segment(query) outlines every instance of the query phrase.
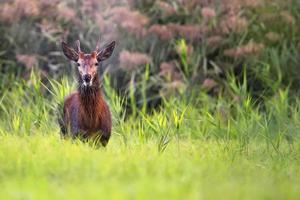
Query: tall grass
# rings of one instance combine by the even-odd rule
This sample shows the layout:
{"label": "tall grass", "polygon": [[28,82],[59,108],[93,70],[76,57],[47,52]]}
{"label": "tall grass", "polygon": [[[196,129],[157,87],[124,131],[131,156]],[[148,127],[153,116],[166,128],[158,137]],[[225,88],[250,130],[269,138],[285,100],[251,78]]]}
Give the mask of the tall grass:
{"label": "tall grass", "polygon": [[[176,140],[185,139],[196,139],[226,141],[238,140],[241,145],[241,148],[246,151],[247,145],[251,142],[260,142],[272,147],[277,151],[280,149],[280,145],[289,144],[293,141],[298,139],[299,135],[299,101],[290,97],[288,88],[279,90],[273,97],[260,101],[251,97],[247,90],[247,86],[246,73],[241,84],[232,75],[229,82],[231,94],[236,98],[228,98],[221,96],[215,98],[203,92],[197,94],[193,94],[193,99],[183,96],[165,99],[164,100],[160,109],[146,112],[144,105],[138,110],[134,98],[132,105],[134,113],[126,116],[126,108],[124,104],[125,99],[117,94],[110,86],[110,81],[106,75],[103,82],[108,102],[113,113],[114,129],[115,134],[123,137],[125,143],[131,139],[145,141],[149,139],[158,138],[158,140],[165,137]],[[62,109],[63,99],[75,89],[75,82],[63,77],[60,81],[53,80],[49,80],[49,84],[45,85],[41,81],[38,74],[32,72],[30,81],[17,81],[9,88],[4,89],[0,101],[1,124],[0,129],[1,133],[5,134],[30,135],[40,133],[46,134],[55,132],[59,132],[56,119]],[[276,142],[276,150],[274,145]]]}
{"label": "tall grass", "polygon": [[123,99],[110,88],[110,81],[106,76],[103,82],[106,96],[113,114],[113,135],[107,149],[98,149],[87,143],[61,139],[57,122],[57,112],[61,107],[64,97],[75,88],[72,80],[65,78],[59,81],[49,80],[49,85],[42,84],[38,74],[32,72],[30,81],[17,81],[9,88],[4,89],[0,102],[0,171],[1,199],[93,199],[98,198],[121,199],[169,199],[213,199],[217,198],[234,199],[270,198],[275,199],[296,199],[300,196],[299,183],[300,174],[298,169],[300,149],[299,134],[300,102],[290,97],[288,89],[280,89],[274,97],[266,99],[264,103],[254,101],[248,93],[245,83],[238,84],[237,79],[230,82],[232,93],[240,97],[235,99],[222,97],[214,98],[202,92],[194,94],[194,100],[185,97],[165,99],[160,109],[146,112],[142,109],[136,109],[135,115],[125,116]]}

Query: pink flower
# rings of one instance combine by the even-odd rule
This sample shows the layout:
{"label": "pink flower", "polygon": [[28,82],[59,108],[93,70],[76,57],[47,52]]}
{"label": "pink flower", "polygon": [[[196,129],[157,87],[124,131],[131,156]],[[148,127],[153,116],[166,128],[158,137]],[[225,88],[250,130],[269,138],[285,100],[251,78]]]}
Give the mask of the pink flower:
{"label": "pink flower", "polygon": [[172,95],[177,92],[182,93],[186,90],[186,85],[183,81],[177,80],[175,81],[174,81],[163,84],[163,88],[160,91],[160,95],[163,96],[168,97]]}
{"label": "pink flower", "polygon": [[201,5],[202,2],[203,4],[203,0],[179,0],[178,3],[182,5],[179,6],[182,6],[186,8],[186,9],[190,11],[195,9],[197,6]]}
{"label": "pink flower", "polygon": [[174,24],[169,24],[168,27],[175,33],[180,37],[184,38],[190,41],[192,41],[199,40],[202,36],[204,33],[208,32],[208,28],[206,26],[202,26],[189,24],[184,25]]}
{"label": "pink flower", "polygon": [[168,41],[172,39],[173,38],[173,34],[169,27],[164,25],[155,25],[151,26],[148,30],[149,35],[150,34],[154,34],[158,36],[158,38],[159,38],[164,41]]}
{"label": "pink flower", "polygon": [[18,61],[19,62],[25,65],[27,69],[30,69],[38,65],[37,55],[36,57],[36,55],[32,55],[18,54],[16,57]]}
{"label": "pink flower", "polygon": [[57,14],[58,18],[63,20],[66,21],[71,21],[76,24],[80,24],[80,22],[76,15],[76,11],[73,9],[67,6],[62,3],[60,3],[57,8]]}
{"label": "pink flower", "polygon": [[186,85],[184,84],[185,83],[179,80],[176,80],[172,82],[169,84],[170,89],[177,90],[177,91],[181,91],[185,89]]}
{"label": "pink flower", "polygon": [[172,62],[165,62],[161,63],[160,67],[160,71],[159,75],[164,77],[170,81],[181,81],[182,79],[182,77],[179,71],[177,70],[175,61],[170,61]]}
{"label": "pink flower", "polygon": [[100,13],[95,13],[94,20],[95,18],[95,22],[99,27],[101,31],[104,31],[106,28],[107,23],[106,22],[103,17]]}
{"label": "pink flower", "polygon": [[246,30],[248,26],[248,22],[246,18],[243,18],[236,15],[232,15],[226,18],[226,19],[221,21],[220,23],[220,27],[221,33],[226,34],[228,34],[232,32],[232,31],[236,33],[240,33]]}
{"label": "pink flower", "polygon": [[204,89],[209,91],[217,86],[218,84],[215,80],[208,78],[206,78],[202,84],[202,88],[204,88]]}
{"label": "pink flower", "polygon": [[25,16],[38,16],[40,14],[39,3],[38,1],[30,0],[32,1],[24,0],[16,0],[15,3],[17,5],[15,5],[22,14],[20,15]]}
{"label": "pink flower", "polygon": [[148,55],[137,52],[122,51],[119,56],[120,66],[123,69],[128,70],[130,71],[135,70],[139,67],[143,65],[149,64],[151,63],[151,59]]}
{"label": "pink flower", "polygon": [[145,35],[146,33],[146,31],[145,26],[148,25],[149,21],[149,19],[145,16],[140,13],[141,12],[136,11],[132,11],[125,7],[116,7],[111,10],[110,11],[112,21],[116,23],[122,27],[122,28],[135,35],[140,37]]}
{"label": "pink flower", "polygon": [[224,51],[224,54],[227,56],[235,58],[241,58],[249,56],[256,56],[260,54],[263,50],[264,48],[264,44],[260,43],[256,43],[251,41],[247,44],[233,49],[229,49]]}
{"label": "pink flower", "polygon": [[216,17],[216,13],[214,9],[207,7],[203,7],[205,8],[202,8],[201,12],[204,19],[209,20],[207,21],[214,19]]}
{"label": "pink flower", "polygon": [[260,0],[244,0],[244,3],[243,1],[244,6],[255,8],[256,7],[261,6],[264,2]]}
{"label": "pink flower", "polygon": [[2,21],[15,22],[19,21],[22,17],[27,17],[38,16],[40,13],[40,5],[38,1],[32,1],[34,0],[29,1],[25,0],[16,0],[9,3],[7,3],[1,4],[0,11],[0,17]]}
{"label": "pink flower", "polygon": [[186,90],[186,84],[182,81],[176,81],[178,80],[174,81],[164,84],[163,87],[160,92],[160,95],[165,96],[170,96],[175,93],[177,92],[182,93]]}
{"label": "pink flower", "polygon": [[158,1],[157,0],[156,5],[157,7],[162,10],[165,16],[170,16],[176,14],[176,10],[173,6],[166,2]]}
{"label": "pink flower", "polygon": [[41,6],[41,7],[45,7],[43,8],[48,7],[52,7],[58,4],[60,0],[40,0]]}
{"label": "pink flower", "polygon": [[62,34],[63,32],[62,28],[57,24],[52,22],[45,19],[44,18],[40,24],[38,24],[38,27],[40,27],[41,31],[43,34],[43,35],[47,37],[52,36],[52,37],[56,35]]}
{"label": "pink flower", "polygon": [[217,47],[222,43],[223,39],[221,36],[216,36],[218,35],[214,36],[208,37],[206,41],[208,46],[211,47]]}
{"label": "pink flower", "polygon": [[99,8],[100,4],[100,2],[96,0],[85,0],[81,2],[83,3],[82,4],[81,8],[83,12],[84,13],[90,15],[96,14]]}
{"label": "pink flower", "polygon": [[0,20],[3,21],[13,22],[14,21],[18,21],[20,17],[19,16],[17,13],[17,9],[13,6],[9,4],[6,3],[4,4],[0,7]]}

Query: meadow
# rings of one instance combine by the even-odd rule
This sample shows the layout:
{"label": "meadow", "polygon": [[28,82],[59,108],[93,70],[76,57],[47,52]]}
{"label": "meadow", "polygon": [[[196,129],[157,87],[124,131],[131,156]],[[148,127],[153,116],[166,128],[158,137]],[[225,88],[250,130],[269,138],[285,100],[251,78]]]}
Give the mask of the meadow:
{"label": "meadow", "polygon": [[[300,0],[62,0],[5,0],[0,3],[0,199],[32,200],[37,199],[300,199],[300,100],[299,96],[300,78]],[[116,41],[116,48],[111,57],[99,65],[99,73],[104,93],[113,117],[112,136],[106,148],[99,147],[91,141],[86,142],[61,138],[58,122],[64,98],[77,88],[75,74],[78,70],[74,63],[70,63],[63,54],[61,46],[62,41],[73,47],[76,40],[80,40],[82,50],[87,53],[95,50],[97,39],[101,46]]]}
{"label": "meadow", "polygon": [[[137,111],[136,116],[124,114],[123,105],[124,99],[111,89],[108,81],[104,78],[104,86],[114,119],[113,134],[107,148],[100,148],[91,143],[61,139],[56,118],[57,110],[65,95],[74,89],[75,82],[66,78],[59,81],[51,80],[49,86],[44,85],[37,74],[32,73],[29,81],[17,81],[8,89],[4,91],[1,100],[0,143],[0,199],[154,199],[298,199],[300,195],[299,179],[300,149],[299,133],[300,101],[288,97],[289,90],[279,90],[278,95],[262,104],[257,103],[248,96],[238,102],[219,97],[215,98],[203,93],[197,94],[192,101],[187,98],[176,98],[165,100],[163,106],[155,111]],[[245,93],[243,85],[235,85],[238,91]],[[47,90],[49,95],[43,95]]]}

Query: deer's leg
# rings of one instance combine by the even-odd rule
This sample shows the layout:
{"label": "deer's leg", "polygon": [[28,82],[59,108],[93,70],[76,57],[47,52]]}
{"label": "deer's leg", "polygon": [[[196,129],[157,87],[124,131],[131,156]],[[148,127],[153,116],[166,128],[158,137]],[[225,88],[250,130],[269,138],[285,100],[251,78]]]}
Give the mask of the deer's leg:
{"label": "deer's leg", "polygon": [[100,133],[99,131],[100,140],[101,144],[105,147],[107,144],[110,138],[111,134],[111,126],[112,126],[110,113],[108,111],[105,119],[104,117],[104,121],[103,119],[100,127]]}
{"label": "deer's leg", "polygon": [[64,137],[66,136],[68,131],[67,128],[65,121],[65,113],[64,109],[60,104],[56,112],[58,113],[56,113],[57,115],[57,119],[60,129],[60,133],[61,137],[65,138]]}
{"label": "deer's leg", "polygon": [[100,142],[102,145],[102,146],[106,147],[107,144],[110,138],[110,134],[102,134],[100,137]]}
{"label": "deer's leg", "polygon": [[103,134],[103,132],[101,131],[99,131],[97,132],[88,138],[95,144],[96,144],[97,147],[101,147],[101,146],[105,147],[107,144],[109,140],[110,136],[110,134]]}
{"label": "deer's leg", "polygon": [[70,125],[71,133],[71,137],[74,139],[80,136],[80,135],[82,131],[80,130],[78,118],[78,108],[73,108],[70,114],[71,114],[70,119]]}
{"label": "deer's leg", "polygon": [[110,138],[111,134],[112,122],[111,118],[111,114],[107,105],[108,104],[104,104],[104,115],[102,116],[100,128],[102,134],[101,135],[100,140],[101,144],[105,147],[107,144]]}

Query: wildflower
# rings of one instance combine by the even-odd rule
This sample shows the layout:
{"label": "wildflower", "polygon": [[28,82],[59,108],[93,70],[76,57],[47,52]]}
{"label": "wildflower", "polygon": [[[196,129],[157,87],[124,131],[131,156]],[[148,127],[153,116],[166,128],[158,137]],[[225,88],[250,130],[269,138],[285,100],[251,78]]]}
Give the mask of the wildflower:
{"label": "wildflower", "polygon": [[175,81],[170,82],[172,83],[167,84],[167,88],[173,91],[177,91],[181,93],[186,89],[186,85],[183,81],[179,80],[175,80]]}
{"label": "wildflower", "polygon": [[97,12],[99,8],[99,1],[95,0],[85,0],[81,2],[83,3],[82,4],[81,9],[83,12],[84,13],[91,15]]}
{"label": "wildflower", "polygon": [[125,7],[115,7],[109,12],[113,15],[111,17],[112,21],[116,23],[129,32],[136,35],[140,37],[145,35],[146,33],[146,29],[144,28],[149,22],[148,18],[137,11],[132,11]]}
{"label": "wildflower", "polygon": [[46,8],[47,7],[53,7],[58,4],[60,0],[40,0],[41,6],[42,7]]}
{"label": "wildflower", "polygon": [[221,32],[224,34],[228,34],[232,31],[236,33],[240,33],[246,30],[248,26],[248,20],[247,22],[246,18],[242,18],[238,16],[234,15],[231,16],[230,16],[225,20],[221,21],[220,25],[221,29]]}
{"label": "wildflower", "polygon": [[263,1],[259,0],[244,0],[243,3],[244,6],[254,8],[258,7],[262,5]]}
{"label": "wildflower", "polygon": [[292,16],[288,11],[284,11],[280,13],[281,16],[286,23],[290,25],[294,25],[296,24],[296,20],[294,16]]}
{"label": "wildflower", "polygon": [[25,0],[16,0],[15,3],[17,5],[15,5],[21,14],[21,16],[38,16],[40,14],[39,3],[38,1],[34,0],[29,1]]}
{"label": "wildflower", "polygon": [[31,55],[19,54],[17,55],[16,56],[16,57],[18,61],[19,62],[25,65],[26,68],[29,69],[33,68],[33,67],[38,65],[38,63],[37,56],[35,55]]}
{"label": "wildflower", "polygon": [[106,28],[106,22],[103,17],[100,13],[95,13],[95,14],[94,18],[96,23],[99,27],[101,31],[104,31]]}
{"label": "wildflower", "polygon": [[116,29],[115,27],[107,26],[106,26],[104,31],[105,31],[103,35],[101,36],[101,40],[104,41],[119,41],[120,39],[120,34]]}
{"label": "wildflower", "polygon": [[162,10],[164,15],[168,17],[168,16],[172,16],[172,15],[176,14],[176,9],[171,5],[166,2],[159,1],[157,2],[156,3],[157,7]]}
{"label": "wildflower", "polygon": [[13,5],[6,3],[2,5],[0,9],[0,20],[2,21],[6,21],[11,22],[20,20],[19,19],[19,17],[17,13],[17,10]]}
{"label": "wildflower", "polygon": [[224,54],[227,56],[236,58],[240,58],[253,55],[259,55],[262,51],[264,48],[264,44],[260,43],[256,43],[251,41],[247,44],[243,46],[238,47],[234,49],[229,49],[224,51]]}
{"label": "wildflower", "polygon": [[204,33],[208,32],[208,28],[204,26],[194,25],[189,24],[187,25],[170,24],[168,25],[170,29],[171,30],[179,36],[191,41],[199,40],[202,36]]}
{"label": "wildflower", "polygon": [[155,25],[151,26],[148,30],[148,33],[157,35],[159,39],[160,39],[164,41],[168,41],[172,39],[173,38],[173,34],[169,27],[165,25]]}
{"label": "wildflower", "polygon": [[57,13],[58,17],[59,18],[65,21],[73,21],[74,23],[78,23],[78,19],[76,17],[76,12],[72,9],[62,3],[58,5]]}
{"label": "wildflower", "polygon": [[216,13],[214,9],[208,7],[204,7],[203,9],[202,7],[201,14],[202,12],[202,17],[208,21],[209,21],[215,18],[216,17]]}
{"label": "wildflower", "polygon": [[266,37],[269,41],[274,42],[278,42],[279,41],[281,37],[278,33],[272,32],[268,32],[266,35]]}
{"label": "wildflower", "polygon": [[178,92],[182,94],[186,89],[187,88],[186,84],[182,81],[174,81],[167,83],[163,84],[163,88],[160,91],[160,95],[166,97],[170,96],[176,92]]}
{"label": "wildflower", "polygon": [[40,24],[38,24],[38,26],[40,29],[43,35],[47,36],[45,37],[53,36],[57,34],[61,34],[63,31],[60,26],[52,22],[45,19],[44,18]]}
{"label": "wildflower", "polygon": [[182,76],[181,75],[178,71],[176,67],[175,61],[170,61],[172,62],[165,62],[161,63],[160,67],[160,71],[159,75],[162,76],[171,81],[180,81],[182,80]]}
{"label": "wildflower", "polygon": [[38,1],[33,1],[35,0],[30,1],[22,0],[16,0],[10,3],[5,3],[1,5],[0,10],[0,17],[2,21],[15,22],[19,21],[22,17],[26,17],[37,16],[40,14],[39,3]]}
{"label": "wildflower", "polygon": [[223,40],[224,39],[220,36],[216,35],[217,36],[212,36],[207,38],[206,42],[209,48],[210,47],[216,47],[220,45]]}
{"label": "wildflower", "polygon": [[130,8],[135,8],[135,7],[137,3],[137,1],[140,1],[138,0],[126,0],[127,3]]}
{"label": "wildflower", "polygon": [[222,0],[221,7],[223,11],[224,12],[225,12],[229,15],[236,14],[234,13],[239,13],[241,9],[242,5],[242,0]]}
{"label": "wildflower", "polygon": [[218,84],[215,80],[208,78],[206,78],[202,84],[202,88],[208,91],[209,91],[216,87]]}
{"label": "wildflower", "polygon": [[148,55],[137,52],[122,51],[119,56],[120,66],[123,69],[131,71],[136,69],[141,66],[144,65],[151,63],[151,59]]}
{"label": "wildflower", "polygon": [[203,0],[180,0],[179,3],[188,10],[192,10],[196,8],[199,4],[203,2]]}

